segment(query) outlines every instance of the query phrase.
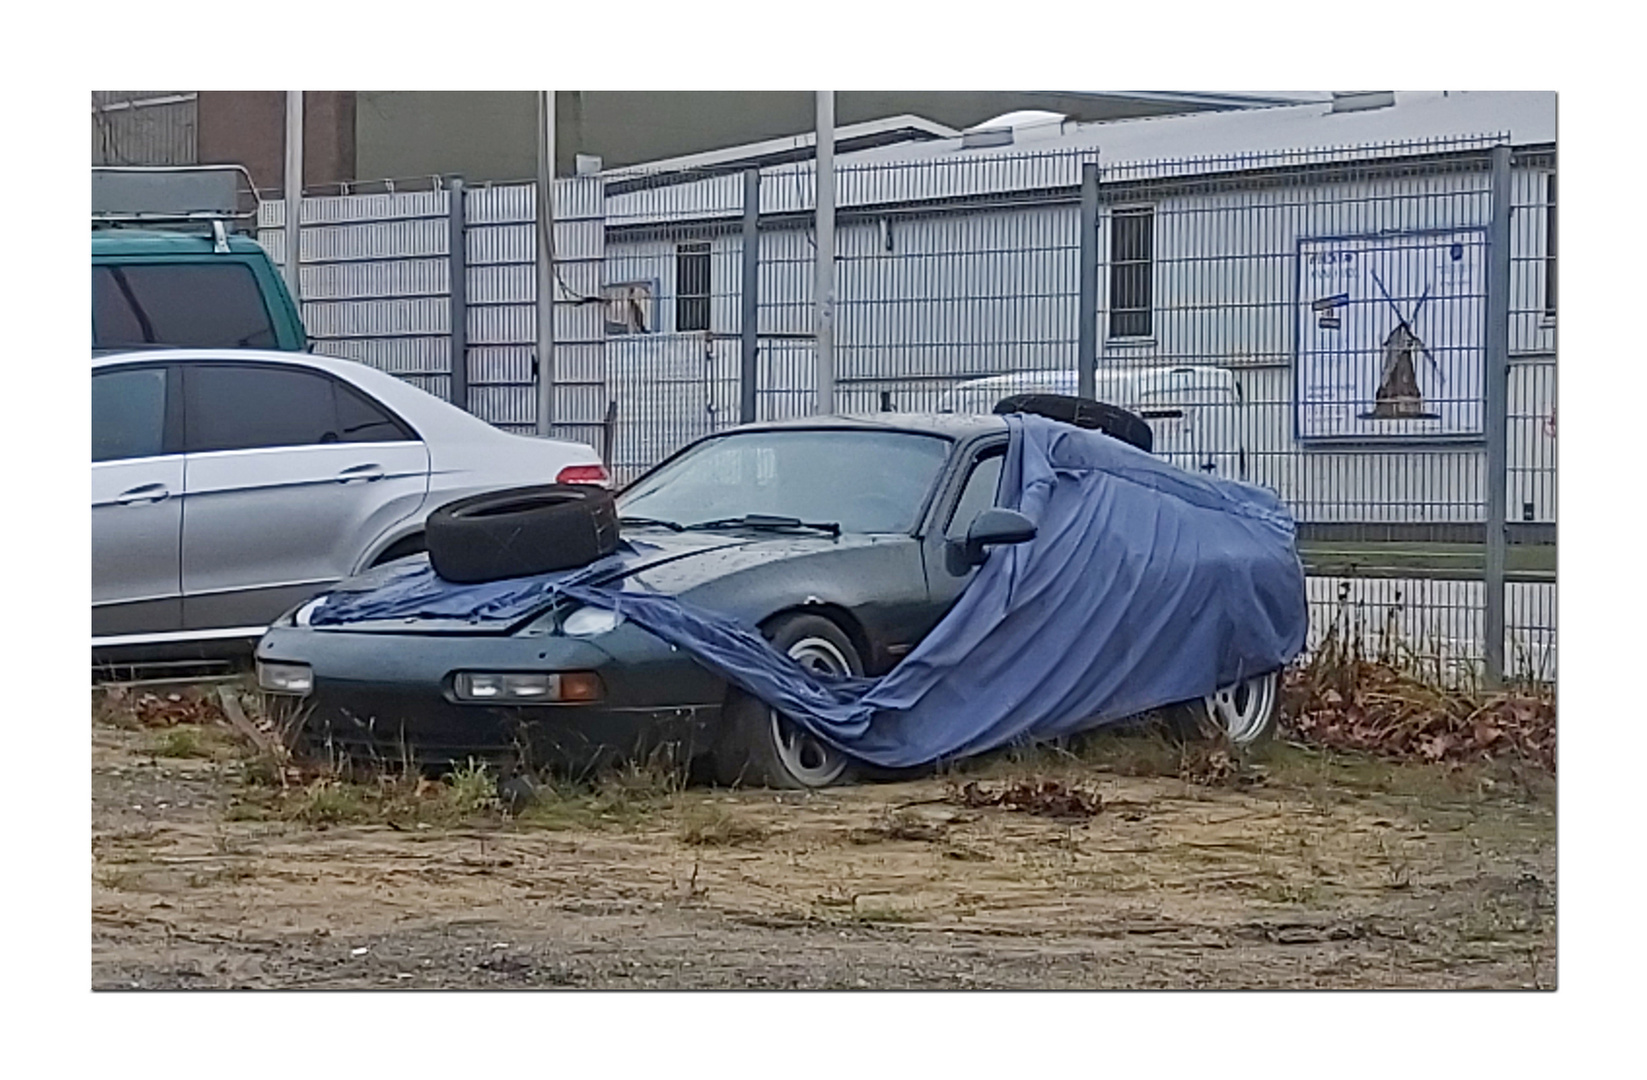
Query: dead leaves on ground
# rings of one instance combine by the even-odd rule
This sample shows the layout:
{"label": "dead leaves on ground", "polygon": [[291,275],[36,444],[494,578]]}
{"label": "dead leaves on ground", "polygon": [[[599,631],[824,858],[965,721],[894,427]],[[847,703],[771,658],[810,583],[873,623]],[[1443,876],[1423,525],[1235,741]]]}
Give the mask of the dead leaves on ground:
{"label": "dead leaves on ground", "polygon": [[1449,764],[1478,763],[1503,758],[1532,762],[1553,771],[1555,766],[1556,730],[1554,693],[1547,689],[1484,693],[1471,688],[1451,688],[1424,681],[1391,665],[1360,657],[1348,657],[1330,665],[1316,661],[1288,673],[1284,685],[1283,727],[1299,741],[1328,748],[1369,752],[1389,757]]}
{"label": "dead leaves on ground", "polygon": [[1012,781],[995,788],[986,787],[974,780],[952,790],[948,801],[971,808],[997,807],[1053,818],[1090,818],[1101,811],[1103,801],[1096,789],[1049,779],[1038,781]]}

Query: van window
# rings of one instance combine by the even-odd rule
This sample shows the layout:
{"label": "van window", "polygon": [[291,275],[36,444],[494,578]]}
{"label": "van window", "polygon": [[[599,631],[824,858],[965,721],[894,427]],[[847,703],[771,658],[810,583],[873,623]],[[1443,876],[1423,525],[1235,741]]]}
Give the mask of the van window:
{"label": "van window", "polygon": [[192,348],[275,348],[279,342],[254,272],[244,263],[227,261],[208,263],[134,263],[93,265],[93,348],[116,348],[147,345],[163,345]]}

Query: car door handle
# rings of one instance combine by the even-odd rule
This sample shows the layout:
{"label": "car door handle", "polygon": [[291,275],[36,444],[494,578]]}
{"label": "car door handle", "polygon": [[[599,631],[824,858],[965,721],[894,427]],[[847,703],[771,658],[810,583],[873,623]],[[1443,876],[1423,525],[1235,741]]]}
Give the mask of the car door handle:
{"label": "car door handle", "polygon": [[136,487],[123,492],[114,499],[115,504],[124,506],[153,504],[161,502],[170,497],[170,490],[162,483],[157,482]]}
{"label": "car door handle", "polygon": [[340,472],[336,478],[339,483],[369,482],[382,479],[385,474],[381,465],[374,463],[369,463],[351,467]]}

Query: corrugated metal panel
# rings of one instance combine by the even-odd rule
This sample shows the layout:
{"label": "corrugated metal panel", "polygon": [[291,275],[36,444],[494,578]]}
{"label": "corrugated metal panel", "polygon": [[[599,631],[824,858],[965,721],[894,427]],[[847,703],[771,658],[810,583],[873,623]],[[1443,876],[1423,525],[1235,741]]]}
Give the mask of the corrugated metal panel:
{"label": "corrugated metal panel", "polygon": [[536,268],[532,263],[504,265],[471,265],[468,270],[467,282],[468,298],[471,304],[531,304],[535,302],[536,282]]}
{"label": "corrugated metal panel", "polygon": [[536,344],[536,313],[533,305],[511,305],[507,306],[483,307],[471,306],[468,312],[468,336],[471,346],[502,344]]}
{"label": "corrugated metal panel", "polygon": [[[987,157],[961,156],[946,161],[882,162],[866,166],[837,166],[837,208],[844,209],[917,201],[947,200],[1077,186],[1082,162],[1097,159],[1095,150],[1076,154],[1056,152]],[[619,226],[730,218],[742,215],[742,177],[732,174],[607,196],[608,223]],[[811,210],[816,204],[816,170],[813,162],[773,166],[762,170],[761,214],[797,213]],[[607,178],[618,182],[640,174],[612,173]]]}
{"label": "corrugated metal panel", "polygon": [[438,218],[444,221],[449,211],[450,193],[445,190],[334,196],[304,197],[301,220],[303,225],[344,224],[373,224],[413,218]]}
{"label": "corrugated metal panel", "polygon": [[301,235],[303,260],[307,262],[442,256],[448,252],[448,222],[444,218],[424,220],[395,220],[340,226],[304,226]]}
{"label": "corrugated metal panel", "polygon": [[484,384],[509,384],[530,385],[534,382],[533,349],[529,346],[472,345],[469,351],[469,374],[471,388]]}
{"label": "corrugated metal panel", "polygon": [[450,262],[445,258],[362,262],[347,262],[304,265],[301,269],[302,293],[307,300],[368,300],[423,296],[449,296]]}
{"label": "corrugated metal panel", "polygon": [[535,390],[530,386],[470,386],[471,409],[475,415],[494,424],[531,425],[535,422],[536,410]]}
{"label": "corrugated metal panel", "polygon": [[395,375],[450,373],[450,340],[448,336],[415,338],[362,338],[317,341],[317,351],[327,355],[353,359]]}
{"label": "corrugated metal panel", "polygon": [[[91,117],[92,165],[133,165],[146,166],[189,165],[197,163],[197,104],[195,100],[166,101],[177,92],[142,93],[142,98],[161,98],[159,103],[143,104],[140,98],[130,107],[109,111],[93,111]],[[129,92],[93,92],[93,105],[109,105],[134,99],[107,96]]]}
{"label": "corrugated metal panel", "polygon": [[506,223],[535,222],[535,186],[528,185],[490,186],[470,189],[467,193],[466,215],[471,227]]}
{"label": "corrugated metal panel", "polygon": [[536,237],[535,226],[528,224],[471,226],[466,235],[467,263],[472,267],[494,264],[533,264],[536,257]]}
{"label": "corrugated metal panel", "polygon": [[318,338],[409,336],[414,335],[449,335],[449,301],[444,297],[415,299],[376,299],[364,301],[322,302],[305,301],[304,319],[312,335]]}

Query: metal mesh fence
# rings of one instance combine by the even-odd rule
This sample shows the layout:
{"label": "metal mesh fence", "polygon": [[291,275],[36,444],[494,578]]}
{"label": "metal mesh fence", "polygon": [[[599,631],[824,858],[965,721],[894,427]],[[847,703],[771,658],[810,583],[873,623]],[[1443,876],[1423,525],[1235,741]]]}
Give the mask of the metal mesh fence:
{"label": "metal mesh fence", "polygon": [[[1265,486],[1279,493],[1299,522],[1316,631],[1348,622],[1446,671],[1477,670],[1484,657],[1487,325],[1508,318],[1506,667],[1513,673],[1554,678],[1555,387],[1555,164],[1553,150],[1519,151],[1511,161],[1509,309],[1489,294],[1488,232],[1494,213],[1489,152],[1502,135],[1292,153],[1125,163],[1100,162],[1095,153],[974,153],[841,163],[836,170],[835,403],[841,413],[985,411],[1013,391],[1075,392],[1083,318],[1093,319],[1096,396],[1139,411],[1153,428],[1158,453],[1185,467]],[[607,173],[557,182],[556,433],[604,447],[622,483],[694,439],[739,424],[745,365],[746,237],[754,235],[754,417],[765,420],[816,411],[814,163],[802,161],[760,167]],[[501,426],[529,432],[535,423],[533,198],[530,184],[467,191],[457,234],[448,191],[419,193],[305,200],[304,311],[321,350],[358,357],[421,383]],[[1081,311],[1082,167],[1100,165],[1095,229],[1096,305]],[[280,258],[279,205],[267,205],[264,238]],[[466,295],[454,302],[451,274],[461,272]]]}

